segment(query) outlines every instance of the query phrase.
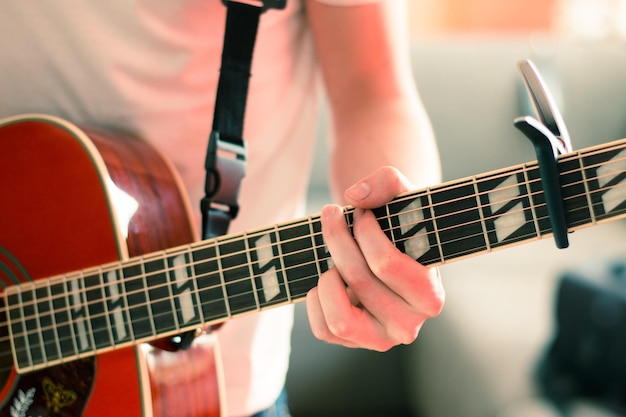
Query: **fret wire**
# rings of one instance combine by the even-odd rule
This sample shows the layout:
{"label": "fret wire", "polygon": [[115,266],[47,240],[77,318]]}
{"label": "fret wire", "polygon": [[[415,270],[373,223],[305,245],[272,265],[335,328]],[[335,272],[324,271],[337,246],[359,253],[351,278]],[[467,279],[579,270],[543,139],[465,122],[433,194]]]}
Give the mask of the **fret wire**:
{"label": "fret wire", "polygon": [[248,269],[252,286],[257,310],[260,310],[261,307],[260,302],[258,295],[258,289],[256,283],[256,277],[253,271],[252,260],[250,256],[251,251],[247,237],[247,233],[243,232],[243,239],[248,262]]}
{"label": "fret wire", "polygon": [[123,267],[128,265],[127,263],[119,262],[119,268],[114,268],[116,281],[112,284],[116,286],[121,293],[120,296],[123,301],[122,304],[121,309],[125,315],[128,319],[128,325],[127,323],[128,332],[128,336],[133,343],[136,339],[135,336],[135,332],[132,323],[131,307],[128,304],[129,294],[127,290],[126,285],[127,280],[123,273]]}
{"label": "fret wire", "polygon": [[[321,265],[321,261],[319,257],[315,240],[316,235],[313,228],[313,217],[309,216],[307,221],[309,230],[309,235],[311,240],[314,257],[314,261],[318,276],[322,276]],[[289,299],[291,302],[291,295],[289,289],[288,292]],[[284,264],[283,267],[284,269]]]}
{"label": "fret wire", "polygon": [[[204,314],[202,307],[202,302],[200,297],[200,293],[202,289],[198,287],[198,277],[195,270],[194,266],[196,266],[197,262],[194,263],[192,253],[189,249],[185,252],[188,256],[189,262],[185,267],[190,269],[192,277],[190,277],[193,290],[191,291],[191,295],[195,301],[196,304],[194,306],[198,312],[200,319],[200,323],[205,323],[210,320]],[[155,336],[157,333],[155,329]]]}
{"label": "fret wire", "polygon": [[[542,180],[538,179],[536,180],[528,180],[524,183],[518,183],[505,187],[499,188],[499,190],[505,190],[509,188],[516,188],[522,185],[528,186],[535,183],[538,183]],[[488,177],[489,180],[500,178],[506,178],[514,174],[523,172],[526,173],[525,169],[518,171],[507,171],[506,174],[502,174],[497,176]],[[455,199],[451,199],[439,204],[449,204],[460,201],[468,197],[466,196]],[[454,190],[454,187],[441,187],[438,191],[445,191]],[[478,198],[488,194],[490,192],[480,192],[475,196]],[[468,181],[474,181],[478,182],[478,178],[475,176],[465,179]],[[439,205],[435,203],[431,203],[434,209]],[[479,204],[478,208],[484,208],[485,206]],[[464,211],[458,211],[453,214],[456,215],[457,213],[461,213]],[[495,201],[494,203],[505,202],[503,201]],[[407,199],[414,197],[411,194]],[[567,175],[567,172],[564,172],[563,175]],[[458,182],[461,183],[466,184],[466,182]],[[401,198],[400,200],[395,200],[402,202]],[[430,196],[434,193],[429,193]],[[483,178],[482,181],[486,181]],[[536,194],[542,193],[542,191]],[[533,196],[530,193],[529,196]],[[473,208],[468,210],[473,210]],[[536,168],[533,169],[536,171]]]}
{"label": "fret wire", "polygon": [[[510,175],[510,171],[504,174],[501,173],[500,176],[507,175],[507,176]],[[538,180],[532,181],[528,181],[528,185],[529,184],[533,182],[537,182],[541,180],[539,178]],[[411,197],[405,197],[407,198],[411,198],[414,196],[409,196]],[[586,167],[586,169],[589,169],[590,167]],[[518,184],[514,185],[517,186]],[[525,170],[524,173],[526,173]],[[611,161],[614,162],[616,161]],[[565,174],[567,173],[562,173]],[[497,177],[492,177],[495,178]],[[400,201],[402,200],[397,200]],[[448,203],[450,202],[445,202]],[[594,166],[590,166],[592,167]],[[536,169],[535,167],[534,169]]]}
{"label": "fret wire", "polygon": [[[112,312],[109,308],[109,303],[122,300],[122,308],[126,308],[127,304],[125,295],[126,291],[125,286],[119,282],[122,277],[122,268],[117,269],[110,267],[101,267],[98,272],[102,280],[103,292],[105,296],[103,301],[106,311],[106,319],[112,344],[115,347],[115,337],[111,324],[111,320],[116,321],[114,317],[116,314],[115,308]],[[124,328],[128,330],[127,335],[132,341],[134,337],[132,327],[126,318],[130,318],[127,312],[123,311],[119,313]],[[113,275],[112,281],[109,279],[110,275]],[[107,296],[107,291],[112,295]]]}
{"label": "fret wire", "polygon": [[[160,334],[158,329],[161,325],[163,329],[172,330],[176,327],[175,310],[173,310],[172,297],[170,286],[169,277],[173,269],[169,265],[168,260],[176,255],[172,252],[159,254],[147,254],[137,261],[142,265],[143,280],[145,288],[146,306],[151,320],[150,325],[153,334]],[[151,284],[148,282],[151,278],[155,282]],[[145,307],[141,303],[135,307]],[[151,267],[149,272],[148,268],[149,264]]]}
{"label": "fret wire", "polygon": [[[35,321],[37,325],[38,332],[37,333],[37,338],[39,341],[39,345],[41,349],[41,354],[44,359],[44,362],[47,363],[47,355],[43,338],[43,333],[41,327],[41,318],[39,312],[39,305],[37,302],[36,285],[32,288],[33,298],[33,309],[35,316]],[[29,345],[33,345],[29,343]]]}
{"label": "fret wire", "polygon": [[[57,298],[66,298],[64,297],[85,293],[80,289],[78,290],[67,291],[61,295]],[[144,303],[140,304],[134,305],[131,307],[140,307],[150,305],[150,303]],[[80,306],[88,307],[90,303],[81,303]],[[126,292],[124,286],[122,288],[128,296],[134,294]],[[107,297],[103,297],[104,302],[110,299]],[[62,277],[67,280],[67,278],[70,276],[69,275]],[[168,267],[167,271],[171,271],[173,269]],[[71,323],[71,322],[61,323],[59,324],[64,324]],[[131,277],[134,278],[139,277],[139,275]],[[125,308],[127,311],[129,308],[127,305]],[[28,319],[32,317],[30,316],[25,318]],[[49,299],[51,300],[55,299],[50,297]],[[46,299],[46,297],[38,300]],[[125,266],[129,266],[126,263]],[[92,318],[97,316],[91,316]],[[70,316],[72,314],[67,314]]]}
{"label": "fret wire", "polygon": [[169,299],[171,307],[171,311],[174,313],[173,317],[176,329],[181,332],[181,327],[180,325],[173,293],[172,291],[172,287],[170,283],[170,274],[174,271],[175,267],[171,266],[169,262],[170,256],[169,256],[164,259],[164,263],[166,266],[165,278],[165,282],[164,286],[167,288],[169,295]]}
{"label": "fret wire", "polygon": [[77,355],[72,355],[75,356]]}
{"label": "fret wire", "polygon": [[[51,280],[38,280],[34,283],[42,293],[46,294],[46,297],[38,298],[40,301],[38,304],[39,306],[44,305],[45,313],[41,315],[47,318],[50,330],[42,329],[42,334],[51,332],[53,334],[46,338],[52,351],[54,356],[52,360],[62,357],[61,345],[59,339],[58,330],[56,322],[56,313],[50,296],[52,292]],[[46,354],[49,356],[46,350]]]}
{"label": "fret wire", "polygon": [[[25,336],[25,342],[28,347],[29,355],[32,358],[30,359],[33,363],[35,360],[33,346],[34,344],[30,340],[33,333],[38,340],[39,338],[40,330],[39,328],[35,329],[35,332],[29,329],[28,322],[33,320],[37,321],[37,310],[34,301],[25,302],[23,296],[22,298],[22,314],[26,314],[26,307],[30,308],[33,313],[34,317],[30,315],[30,319],[23,322],[23,326],[26,330]],[[28,291],[21,294],[22,296],[28,294],[33,293],[32,286]],[[33,298],[33,295],[29,296]],[[38,324],[37,322],[37,327],[39,327]]]}
{"label": "fret wire", "polygon": [[197,273],[194,267],[195,265],[193,258],[193,253],[187,248],[185,251],[185,256],[188,261],[184,267],[190,271],[190,276],[186,277],[190,285],[190,292],[189,296],[192,301],[193,306],[194,310],[194,318],[196,314],[200,323],[205,323],[207,320],[204,315],[204,312],[201,307],[202,304],[200,296],[200,289],[198,285]]}
{"label": "fret wire", "polygon": [[[188,270],[189,274],[185,276],[186,281],[183,285],[188,286],[189,295],[188,296],[191,302],[193,317],[188,321],[198,321],[202,324],[205,320],[201,307],[200,309],[201,301],[199,295],[199,290],[197,286],[197,279],[191,252],[187,248],[182,255],[185,262],[183,266],[178,269]],[[177,296],[180,304],[182,302],[180,293]],[[188,325],[184,324],[185,329]],[[183,321],[185,318],[183,314]]]}
{"label": "fret wire", "polygon": [[[441,239],[440,236],[440,230],[438,225],[436,221],[436,217],[434,211],[434,205],[432,198],[432,194],[430,188],[426,192],[428,202],[428,206],[426,207],[429,211],[429,218],[433,227],[433,232],[435,239],[437,243],[437,248],[441,264],[445,263],[445,257],[443,252]],[[427,230],[426,235],[427,239],[429,238]]]}
{"label": "fret wire", "polygon": [[[532,205],[535,207],[540,206],[538,205]],[[481,207],[482,207],[482,206],[481,205]]]}
{"label": "fret wire", "polygon": [[476,177],[472,177],[472,183],[474,190],[475,194],[475,198],[477,205],[477,209],[479,213],[480,221],[482,227],[481,227],[486,246],[486,251],[490,253],[492,249],[491,247],[491,243],[490,239],[488,235],[487,226],[484,213],[484,208],[481,203],[480,198],[480,193],[478,188],[477,179]]}
{"label": "fret wire", "polygon": [[[534,205],[534,207],[541,207],[545,206],[545,204],[542,204],[538,205]],[[539,219],[547,219],[548,217],[549,216],[544,216]],[[596,203],[598,204],[594,204],[594,206],[597,206],[601,203]],[[460,239],[462,239],[461,237]],[[580,208],[579,209],[580,211]]]}
{"label": "fret wire", "polygon": [[221,260],[220,247],[217,243],[218,239],[215,240],[216,259],[218,267],[218,272],[221,282],[221,286],[225,304],[227,312],[227,317],[232,317],[232,314],[230,306],[230,301],[228,297],[223,267],[222,269],[223,264]]}
{"label": "fret wire", "polygon": [[[168,268],[168,269],[163,272],[171,271],[171,268]],[[542,205],[533,205],[538,207],[540,206],[544,206]],[[69,293],[70,295],[74,293],[72,292]],[[190,265],[193,265],[193,263],[190,263]],[[284,266],[283,269],[285,269]]]}
{"label": "fret wire", "polygon": [[[105,300],[106,296],[102,282],[102,275],[98,273],[94,275],[97,277],[98,283],[97,288],[90,288],[90,290],[97,290],[101,296],[93,302],[89,302],[87,295],[88,290],[87,287],[87,282],[85,276],[83,277],[85,290],[84,289],[85,299],[85,308],[89,313],[90,318],[89,321],[92,331],[90,333],[92,340],[93,351],[98,349],[98,341],[96,341],[96,330],[102,330],[94,327],[97,323],[97,320],[102,319],[106,326],[106,333],[109,334],[108,316],[102,312],[92,316],[90,309],[91,306],[97,306],[98,302],[102,304],[104,309],[106,309],[106,304]],[[109,338],[107,343],[111,344],[111,339]]]}
{"label": "fret wire", "polygon": [[[67,293],[71,294],[74,294],[78,291],[74,290]],[[85,308],[89,307],[87,306],[89,305],[85,304]],[[168,268],[168,270],[171,270],[171,268]],[[72,323],[70,322],[69,322],[70,324]],[[68,277],[63,277],[66,278]],[[125,292],[125,287],[124,290]],[[126,293],[129,294],[131,293]],[[79,290],[78,292],[80,292]],[[73,331],[73,328],[72,329]]]}
{"label": "fret wire", "polygon": [[[22,321],[22,326],[24,329],[24,343],[25,347],[31,345],[28,341],[28,330],[26,326],[25,320]],[[34,364],[30,349],[25,349],[28,360],[28,362],[30,366],[34,365]],[[25,316],[25,311],[24,307],[25,307],[23,298],[22,293],[19,293],[19,298],[21,302],[20,308],[23,316]]]}
{"label": "fret wire", "polygon": [[[539,181],[529,181],[528,183],[516,184],[508,187],[517,187],[520,185],[528,185]],[[472,209],[458,211],[453,213],[452,215],[457,215],[457,214],[465,212],[469,210],[475,210],[476,208],[470,208]],[[532,193],[528,194],[528,197],[532,197],[543,193],[542,190],[536,193]],[[584,194],[578,194],[569,198],[570,200],[574,198],[582,196]],[[575,183],[567,185],[568,187],[581,184],[580,182],[575,182]],[[542,204],[533,204],[532,207],[540,207],[545,206]],[[448,216],[440,216],[436,219],[442,219]],[[482,205],[477,208],[481,209],[487,206]],[[598,190],[595,192],[602,192],[602,190]],[[437,207],[437,203],[432,206]],[[507,188],[505,187],[500,189],[503,190]],[[590,195],[593,195],[593,192],[590,192]],[[616,189],[616,186],[611,187]],[[462,224],[456,226],[462,226]],[[485,194],[487,193],[482,193]],[[491,218],[486,218],[489,219]]]}
{"label": "fret wire", "polygon": [[587,178],[587,169],[582,166],[582,158],[578,158],[578,161],[581,166],[580,171],[583,179],[582,182],[585,189],[585,195],[588,205],[590,209],[591,220],[591,224],[596,224],[597,220],[595,214],[595,210],[593,210],[594,205],[592,199],[592,192],[589,187],[589,183],[590,179]]}
{"label": "fret wire", "polygon": [[[531,163],[529,164],[521,165],[517,167],[503,171],[497,171],[489,176],[485,176],[480,179],[484,181],[488,179],[506,178],[515,173],[526,172],[526,170],[531,169],[534,171],[538,171],[538,167],[536,163]],[[478,175],[461,180],[446,184],[436,187],[435,192],[445,190],[454,190],[457,186],[465,184],[467,180],[478,179]],[[609,164],[621,162],[626,158],[622,158],[614,161],[612,160],[601,163],[591,165],[571,171],[566,171],[561,173],[562,176],[595,168]],[[420,192],[413,192],[406,196],[402,196],[393,202],[400,202],[414,198],[415,194]],[[516,184],[509,187],[516,187],[519,185],[529,185],[542,182],[540,177],[536,180],[528,180],[528,182],[524,184]],[[461,197],[462,198],[447,200],[442,204],[450,204],[465,198]],[[560,162],[564,162],[582,158],[572,158],[564,159]],[[479,193],[478,197],[479,197],[487,193]]]}
{"label": "fret wire", "polygon": [[101,284],[102,300],[103,307],[104,311],[104,320],[106,323],[108,338],[110,343],[113,347],[116,345],[114,335],[113,337],[113,332],[112,328],[110,324],[110,314],[106,292],[107,287],[105,282],[106,278],[101,267],[100,267],[97,274],[100,279]]}
{"label": "fret wire", "polygon": [[533,214],[533,221],[537,236],[540,236],[540,232],[539,217],[537,214],[537,208],[533,202],[532,204],[532,198],[534,196],[530,188],[531,182],[528,175],[528,170],[527,166],[524,166],[523,173],[524,177],[526,181],[528,191],[528,197],[531,201],[530,208]]}
{"label": "fret wire", "polygon": [[[533,181],[528,181],[528,183],[531,183]],[[538,181],[537,179],[535,182]],[[517,185],[518,184],[514,185],[517,186]],[[481,205],[480,207],[482,207]],[[507,175],[508,175],[508,174],[507,173]]]}
{"label": "fret wire", "polygon": [[[162,272],[167,272],[172,270],[171,266],[170,268],[169,266],[167,269]],[[538,204],[540,205],[533,205],[533,207],[540,207],[544,205],[542,204]],[[74,294],[77,291],[73,291],[68,293],[70,295]],[[195,263],[191,262],[187,265],[189,266],[193,266],[193,264]],[[105,298],[105,300],[108,300],[108,298]],[[143,306],[143,304],[142,304],[138,306]],[[133,294],[131,293],[126,293],[129,294]],[[287,269],[285,268],[283,267],[283,269]],[[428,233],[430,233],[429,231]],[[315,246],[314,248],[316,248]]]}
{"label": "fret wire", "polygon": [[377,217],[377,221],[386,220],[386,224],[388,225],[388,230],[383,227],[380,228],[385,232],[388,231],[388,236],[393,245],[397,247],[397,243],[394,234],[392,232],[394,228],[393,224],[391,222],[392,215],[390,212],[390,205],[388,204],[384,206],[385,215],[381,217],[383,218],[378,219]]}
{"label": "fret wire", "polygon": [[72,319],[70,298],[69,298],[73,291],[68,291],[67,275],[63,275],[63,287],[64,291],[66,291],[65,295],[65,299],[67,306],[68,326],[71,332],[71,336],[70,339],[72,343],[74,351],[77,356],[80,352],[78,348],[75,331]]}
{"label": "fret wire", "polygon": [[[71,294],[75,292],[77,291],[73,291],[71,292],[69,293]],[[137,306],[143,306],[143,304],[139,305]],[[171,270],[171,268],[166,269],[169,270]],[[129,294],[133,294],[131,293],[127,293],[127,295]],[[193,263],[189,264],[192,265],[193,265]],[[282,268],[285,269],[287,268]]]}
{"label": "fret wire", "polygon": [[284,258],[280,242],[280,238],[278,225],[274,225],[273,229],[275,233],[277,240],[276,247],[277,245],[279,263],[280,263],[283,280],[285,287],[287,296],[289,302],[292,302],[292,297],[291,292],[289,286],[289,282],[287,278],[287,268],[285,267]]}
{"label": "fret wire", "polygon": [[[459,238],[454,240],[450,240],[445,243],[449,243],[457,241],[461,239],[464,239],[468,237],[472,237],[472,235],[467,235],[469,236],[463,236]],[[533,205],[533,207],[543,207],[546,205],[544,204],[539,204],[537,205]],[[544,217],[540,217],[539,220],[544,219],[548,219],[548,216],[542,216]],[[530,236],[532,235],[525,235],[522,237]],[[594,205],[597,206],[601,203],[598,203]],[[471,224],[473,223],[467,223],[467,225]],[[491,218],[486,218],[489,219]]]}
{"label": "fret wire", "polygon": [[85,306],[83,308],[85,316],[84,320],[87,336],[87,338],[91,340],[89,341],[87,347],[88,349],[89,343],[94,349],[89,349],[90,351],[95,349],[96,345],[94,335],[94,330],[92,325],[91,318],[87,296],[87,291],[84,273],[81,273],[80,280],[76,280],[80,285],[81,281],[84,289],[78,293],[82,294],[84,301],[80,304]]}
{"label": "fret wire", "polygon": [[[81,353],[83,349],[78,347],[80,343],[80,330],[74,327],[80,325],[81,320],[74,317],[76,309],[80,308],[81,304],[70,303],[76,307],[70,309],[71,326],[76,332],[77,353]],[[72,288],[70,292],[72,299],[78,301],[80,298],[80,288],[79,281],[82,275],[82,271],[80,271],[76,279],[68,281]],[[73,288],[75,284],[76,288]]]}
{"label": "fret wire", "polygon": [[[53,281],[49,280],[42,281],[43,285],[47,286],[48,290],[48,294],[50,294],[50,297],[48,301],[50,309],[50,314],[53,328],[53,332],[57,349],[59,353],[59,357],[63,357],[63,353],[60,342],[58,332],[58,326],[56,321],[56,317],[54,305],[52,301],[52,282]],[[40,282],[41,280],[36,281]]]}
{"label": "fret wire", "polygon": [[[157,335],[156,325],[156,321],[152,309],[153,304],[149,293],[149,285],[147,281],[147,275],[145,267],[146,262],[139,262],[141,269],[141,276],[144,286],[144,291],[146,298],[149,303],[147,310],[150,318],[150,326],[152,330],[152,335]],[[132,328],[132,324],[131,326],[130,323],[128,327]]]}
{"label": "fret wire", "polygon": [[[590,195],[591,193],[588,188],[587,180],[588,182],[589,180],[586,175],[584,175],[584,179],[585,187],[587,191],[587,195]],[[582,170],[584,174],[585,169],[591,169],[588,167],[584,167],[586,168],[582,169]],[[609,161],[606,162],[601,164],[597,164],[600,165],[604,165],[607,163],[609,163]],[[72,334],[74,331],[73,326],[70,326],[71,330],[72,328]],[[592,203],[589,205],[592,207],[595,205]],[[600,192],[603,190],[598,190],[595,192]],[[614,161],[610,161],[610,163],[616,162]],[[532,206],[534,207],[535,205],[533,204]],[[526,172],[524,172],[525,174],[526,176]],[[594,221],[595,223],[595,219],[594,217]],[[616,187],[611,187],[614,188]],[[593,210],[592,213],[593,215]],[[74,340],[75,342],[75,337]]]}
{"label": "fret wire", "polygon": [[[18,348],[18,343],[22,337],[24,340],[23,346],[27,346],[27,342],[25,339],[25,319],[19,319],[19,315],[25,315],[21,291],[15,291],[15,294],[5,294],[6,311],[7,331],[7,340],[16,342],[11,343],[11,349],[14,354],[15,359],[18,360],[25,349]],[[13,304],[10,304],[11,299],[15,299],[17,305]],[[17,326],[21,327],[21,331],[18,331]],[[14,290],[14,287],[9,287],[9,290]],[[28,360],[28,354],[26,359]]]}
{"label": "fret wire", "polygon": [[[73,330],[71,324],[66,324],[65,329],[57,319],[57,315],[65,315],[68,319],[72,316],[67,305],[67,285],[65,276],[60,277],[55,277],[49,280],[51,290],[50,293],[50,302],[53,308],[52,312],[56,326],[53,330],[57,336],[61,336],[57,333],[63,328],[70,334],[69,340],[70,348],[73,354],[77,352],[76,346],[73,340]],[[67,342],[67,337],[64,339],[58,337],[59,349],[60,355],[63,356],[66,351],[62,342]],[[56,298],[51,288],[57,288],[60,292]],[[60,304],[62,304],[63,308],[59,308],[55,307],[55,304]]]}

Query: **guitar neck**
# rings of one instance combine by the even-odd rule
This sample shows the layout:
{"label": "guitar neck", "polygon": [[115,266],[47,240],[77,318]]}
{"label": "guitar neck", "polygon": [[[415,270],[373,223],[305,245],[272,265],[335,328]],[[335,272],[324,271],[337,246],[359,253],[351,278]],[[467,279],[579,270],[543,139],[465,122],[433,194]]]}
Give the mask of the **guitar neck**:
{"label": "guitar neck", "polygon": [[[5,291],[8,322],[17,368],[20,372],[33,370],[104,351],[190,330],[204,324],[218,323],[240,315],[299,301],[315,286],[320,275],[333,265],[322,237],[319,215],[301,219],[246,233],[226,236],[64,275],[11,287]],[[438,265],[528,241],[540,239],[552,234],[537,164],[529,163],[405,194],[374,211],[383,230],[398,249],[425,265]],[[570,231],[626,216],[626,139],[562,156],[558,164],[568,227]],[[348,207],[345,212],[348,223],[352,223],[352,209]]]}

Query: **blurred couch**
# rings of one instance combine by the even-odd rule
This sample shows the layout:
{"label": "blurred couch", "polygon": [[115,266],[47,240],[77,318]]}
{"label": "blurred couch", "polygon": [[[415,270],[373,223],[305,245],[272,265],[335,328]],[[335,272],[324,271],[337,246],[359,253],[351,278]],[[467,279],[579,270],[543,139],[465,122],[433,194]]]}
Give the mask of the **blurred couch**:
{"label": "blurred couch", "polygon": [[[425,325],[417,341],[409,346],[401,346],[384,353],[345,349],[317,341],[310,333],[303,304],[297,305],[291,368],[287,386],[294,417],[326,416],[503,417],[540,417],[557,415],[538,395],[534,378],[535,367],[554,331],[553,309],[555,286],[560,273],[580,265],[602,267],[613,259],[626,257],[625,222],[619,221],[578,231],[570,236],[571,248],[559,251],[551,240],[543,240],[441,266],[448,300],[442,314]],[[412,48],[415,77],[439,143],[444,179],[448,181],[521,163],[535,159],[530,143],[512,126],[513,119],[530,111],[516,65],[520,59],[531,59],[537,64],[559,104],[576,150],[626,136],[626,42],[619,40],[583,41],[542,38],[474,38],[438,39],[415,43]],[[316,213],[328,200],[326,155],[327,146],[322,127],[310,190],[309,212]],[[592,416],[589,405],[581,405],[581,415]]]}

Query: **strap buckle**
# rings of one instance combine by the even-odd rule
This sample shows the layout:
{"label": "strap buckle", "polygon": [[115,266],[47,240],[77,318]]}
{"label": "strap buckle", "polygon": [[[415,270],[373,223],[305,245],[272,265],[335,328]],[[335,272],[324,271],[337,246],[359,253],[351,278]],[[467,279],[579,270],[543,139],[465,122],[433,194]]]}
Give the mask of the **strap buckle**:
{"label": "strap buckle", "polygon": [[209,140],[209,145],[205,162],[207,177],[205,185],[206,196],[201,200],[201,210],[203,214],[203,228],[212,238],[226,232],[229,221],[237,216],[239,210],[238,199],[240,184],[246,172],[246,160],[247,150],[243,140],[232,138],[226,135],[222,135],[218,132],[212,130]]}

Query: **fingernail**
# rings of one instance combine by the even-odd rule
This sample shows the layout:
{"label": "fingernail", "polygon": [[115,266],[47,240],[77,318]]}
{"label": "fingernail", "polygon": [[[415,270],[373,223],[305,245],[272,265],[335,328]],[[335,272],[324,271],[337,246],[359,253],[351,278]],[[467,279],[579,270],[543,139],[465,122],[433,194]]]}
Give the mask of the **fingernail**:
{"label": "fingernail", "polygon": [[359,201],[364,199],[370,195],[371,190],[369,186],[366,182],[359,182],[346,190],[346,193],[349,198]]}
{"label": "fingernail", "polygon": [[339,206],[332,204],[330,204],[323,207],[322,210],[321,214],[323,218],[330,218],[336,215],[341,210]]}

